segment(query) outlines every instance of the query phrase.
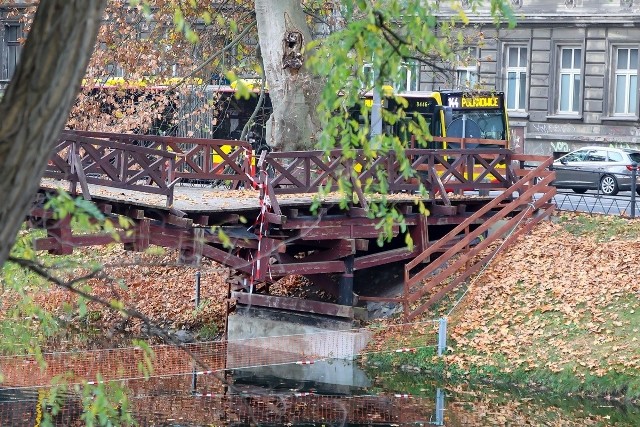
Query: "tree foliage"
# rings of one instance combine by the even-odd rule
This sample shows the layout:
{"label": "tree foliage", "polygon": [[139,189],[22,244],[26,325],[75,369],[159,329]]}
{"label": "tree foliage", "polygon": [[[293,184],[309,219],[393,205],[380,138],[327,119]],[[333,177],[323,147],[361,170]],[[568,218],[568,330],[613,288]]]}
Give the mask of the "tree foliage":
{"label": "tree foliage", "polygon": [[[7,198],[0,210],[0,265],[4,263],[48,159],[50,144],[64,124],[74,129],[137,132],[164,132],[182,125],[187,133],[201,130],[189,128],[193,117],[210,117],[219,107],[216,95],[205,91],[205,86],[229,76],[256,76],[266,72],[268,81],[276,81],[285,72],[289,83],[297,76],[289,70],[265,66],[257,45],[255,2],[240,0],[222,2],[157,0],[152,2],[129,0],[110,0],[101,16],[104,4],[99,0],[53,0],[41,3],[31,24],[28,7],[23,12],[29,34],[18,69],[0,105],[0,189]],[[368,119],[371,108],[363,102],[363,94],[373,91],[384,93],[388,85],[403,79],[403,68],[409,60],[435,66],[454,58],[457,48],[465,42],[461,26],[469,21],[461,8],[442,22],[438,3],[418,0],[390,0],[331,3],[316,1],[286,3],[307,12],[306,24],[325,37],[308,44],[302,52],[305,72],[323,88],[308,114],[319,116],[294,124],[322,129],[318,137],[320,149],[341,148],[346,159],[353,158],[355,149],[363,149],[367,158],[372,159],[379,153],[396,152],[401,160],[407,141],[397,136],[383,134],[370,138],[371,122],[366,118],[364,127],[353,117],[355,112]],[[85,266],[85,274],[71,278],[51,274],[52,266],[41,266],[28,243],[28,238],[21,234],[5,270],[4,283],[14,289],[17,303],[8,318],[21,319],[11,331],[2,329],[3,348],[13,345],[13,351],[40,353],[38,336],[52,336],[62,323],[32,302],[29,286],[38,286],[42,279],[81,296],[75,309],[83,316],[90,301],[152,324],[151,320],[118,301],[96,297],[84,281],[95,276],[100,267]],[[108,425],[124,413],[113,402],[127,403],[123,391],[98,383],[92,387],[86,384],[81,394],[85,404],[87,424]],[[109,232],[113,225],[85,202],[61,196],[49,205],[61,214],[78,213],[76,227],[93,227],[98,220],[102,231]],[[401,110],[384,114],[388,123],[401,123],[422,143],[430,138],[426,125],[419,116],[409,117]],[[375,204],[369,214],[380,218],[383,232],[402,221],[402,215],[383,204]],[[497,19],[513,16],[503,0],[489,0],[491,14]],[[367,183],[358,183],[368,192],[386,193],[384,186],[374,187]],[[275,95],[271,100],[286,107],[291,97]],[[339,183],[345,194],[351,194],[353,179]],[[414,173],[407,162],[402,166],[407,178]],[[76,92],[81,91],[68,118]],[[97,23],[102,15],[104,19],[98,33]],[[274,38],[272,42],[282,45],[283,39]],[[393,94],[401,107],[405,101]],[[480,6],[480,1],[472,1],[472,7]]]}
{"label": "tree foliage", "polygon": [[[479,36],[468,28],[468,16],[462,8],[452,7],[447,19],[442,19],[441,2],[425,2],[418,0],[390,0],[377,2],[361,1],[345,4],[342,13],[347,24],[340,30],[323,40],[312,43],[308,48],[315,50],[309,64],[325,81],[319,108],[323,131],[319,141],[320,149],[340,148],[346,159],[355,159],[356,150],[362,150],[371,163],[362,169],[370,169],[377,154],[396,153],[404,178],[410,178],[416,174],[403,152],[410,145],[409,134],[415,139],[416,147],[425,147],[430,138],[427,122],[420,114],[408,115],[404,109],[408,104],[393,88],[406,79],[406,65],[416,61],[425,69],[446,70],[446,64],[461,61],[460,52],[469,42],[469,35]],[[365,94],[374,92],[392,98],[399,107],[396,111],[381,110],[384,121],[399,128],[400,132],[372,135],[371,105],[365,102]],[[402,215],[385,203],[373,205],[368,215],[381,218],[381,239],[392,237],[392,227],[398,223],[403,226]],[[386,170],[381,166],[375,169],[380,184],[374,185],[370,182],[358,183],[355,179],[356,171],[352,172],[353,176],[338,183],[346,195],[343,203],[348,203],[354,185],[362,186],[366,193],[386,193]],[[496,22],[506,19],[513,24],[513,13],[505,1],[490,0],[490,11]],[[474,1],[470,6],[472,10],[482,6],[482,2]]]}

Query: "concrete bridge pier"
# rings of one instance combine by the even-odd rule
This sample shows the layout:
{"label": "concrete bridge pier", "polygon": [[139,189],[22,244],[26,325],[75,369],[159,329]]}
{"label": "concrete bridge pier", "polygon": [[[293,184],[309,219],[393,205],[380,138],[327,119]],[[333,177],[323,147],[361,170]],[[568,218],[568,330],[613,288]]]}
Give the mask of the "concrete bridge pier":
{"label": "concrete bridge pier", "polygon": [[358,368],[354,362],[355,357],[365,348],[371,336],[370,332],[354,328],[353,320],[247,305],[238,305],[234,313],[229,315],[227,325],[228,342],[226,368],[236,370],[241,369],[242,375],[246,377],[248,371],[257,377],[274,377],[302,383],[325,384],[330,384],[342,387],[366,387],[371,384],[363,371]]}

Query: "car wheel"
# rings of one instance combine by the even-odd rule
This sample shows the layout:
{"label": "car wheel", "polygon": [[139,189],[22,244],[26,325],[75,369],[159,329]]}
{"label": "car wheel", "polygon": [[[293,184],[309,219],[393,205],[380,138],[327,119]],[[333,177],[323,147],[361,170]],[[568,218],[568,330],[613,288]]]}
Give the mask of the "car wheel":
{"label": "car wheel", "polygon": [[636,191],[637,194],[640,195],[640,188],[637,188]]}
{"label": "car wheel", "polygon": [[582,194],[586,193],[587,189],[581,188],[573,188],[572,191],[578,194]]}
{"label": "car wheel", "polygon": [[616,178],[610,175],[604,175],[600,181],[600,190],[603,194],[612,196],[617,194],[619,190]]}

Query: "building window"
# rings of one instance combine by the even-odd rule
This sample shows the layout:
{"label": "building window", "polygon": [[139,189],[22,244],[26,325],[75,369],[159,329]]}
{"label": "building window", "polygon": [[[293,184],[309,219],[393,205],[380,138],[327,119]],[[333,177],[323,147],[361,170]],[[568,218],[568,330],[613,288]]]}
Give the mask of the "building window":
{"label": "building window", "polygon": [[[420,66],[418,62],[406,62],[401,64],[400,73],[398,81],[393,83],[393,88],[396,93],[402,92],[415,91],[419,90]],[[374,72],[371,64],[365,64],[363,67],[363,86],[371,89],[374,85]]]}
{"label": "building window", "polygon": [[4,40],[4,49],[5,55],[2,79],[10,80],[14,73],[20,57],[21,49],[21,45],[20,40],[22,36],[22,33],[20,24],[5,24],[4,31],[5,35]]}
{"label": "building window", "polygon": [[398,92],[404,92],[415,91],[419,90],[419,64],[416,62],[409,62],[407,63],[403,63],[401,67],[401,72],[400,81],[395,85],[394,89]]}
{"label": "building window", "polygon": [[638,48],[619,48],[615,50],[615,72],[614,83],[615,87],[614,94],[614,104],[613,115],[635,115],[637,111],[637,96],[638,88],[637,84],[638,70]]}
{"label": "building window", "polygon": [[506,95],[507,109],[524,111],[526,107],[527,73],[528,55],[528,51],[527,47],[508,46],[506,50],[506,70]]}
{"label": "building window", "polygon": [[456,76],[456,88],[473,88],[478,82],[479,55],[479,51],[477,47],[467,48],[465,53],[457,55]]}
{"label": "building window", "polygon": [[115,63],[110,63],[106,65],[106,73],[109,79],[110,78],[123,78],[125,77],[125,73],[123,68],[119,65]]}
{"label": "building window", "polygon": [[[117,62],[110,62],[105,65],[104,70],[104,76],[105,82],[116,83],[118,82],[123,83],[122,78],[126,77],[124,70]],[[99,45],[100,50],[106,52],[108,49],[107,44],[102,41]]]}
{"label": "building window", "polygon": [[558,93],[559,97],[558,108],[558,113],[565,114],[576,114],[580,113],[581,95],[582,48],[578,47],[562,47],[560,51],[559,88]]}

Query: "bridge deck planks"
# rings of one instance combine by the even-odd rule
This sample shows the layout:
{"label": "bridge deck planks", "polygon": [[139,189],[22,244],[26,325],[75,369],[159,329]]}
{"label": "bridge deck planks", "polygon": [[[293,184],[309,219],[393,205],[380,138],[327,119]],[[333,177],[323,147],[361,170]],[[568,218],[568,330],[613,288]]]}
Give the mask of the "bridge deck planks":
{"label": "bridge deck planks", "polygon": [[[215,213],[253,211],[260,209],[259,191],[251,189],[245,190],[232,190],[221,188],[214,188],[197,185],[185,184],[179,184],[175,186],[173,208],[187,213],[200,212],[210,212]],[[123,189],[117,189],[89,184],[89,189],[92,199],[122,202],[147,208],[166,209],[166,198],[162,195],[152,194]],[[281,208],[310,207],[317,195],[316,193],[296,193],[294,194],[277,194],[277,201]],[[398,193],[386,196],[388,201],[412,204],[421,199],[425,202],[436,202],[432,200],[408,193]],[[68,189],[70,184],[66,181],[55,180],[46,178],[41,180],[41,188],[45,190],[59,188]],[[322,205],[338,204],[341,196],[335,192],[322,197]],[[468,194],[459,196],[454,196],[452,200],[460,203],[467,200],[492,199],[493,197],[483,197]]]}

